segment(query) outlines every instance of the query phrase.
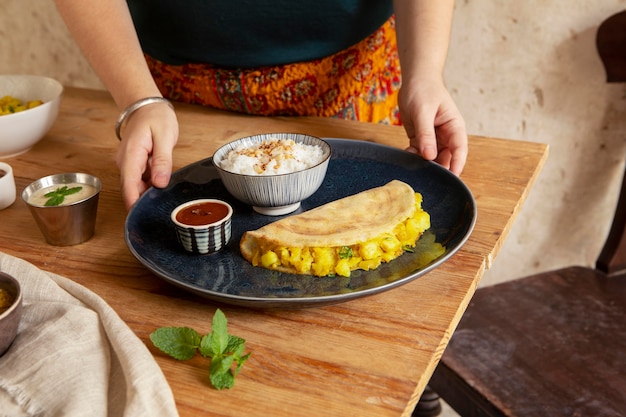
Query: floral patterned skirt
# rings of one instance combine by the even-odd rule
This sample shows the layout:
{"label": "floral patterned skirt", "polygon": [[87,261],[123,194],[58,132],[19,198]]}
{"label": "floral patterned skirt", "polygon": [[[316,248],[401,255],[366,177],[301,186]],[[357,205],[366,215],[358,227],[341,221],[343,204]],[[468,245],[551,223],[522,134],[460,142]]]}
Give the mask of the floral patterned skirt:
{"label": "floral patterned skirt", "polygon": [[162,94],[170,100],[213,107],[219,109],[255,115],[274,116],[311,116],[332,117],[378,123],[400,124],[397,100],[401,79],[395,29],[395,20],[393,16],[374,33],[354,46],[328,57],[311,61],[277,66],[247,69],[224,69],[205,64],[168,65],[146,55],[146,59],[153,76]]}

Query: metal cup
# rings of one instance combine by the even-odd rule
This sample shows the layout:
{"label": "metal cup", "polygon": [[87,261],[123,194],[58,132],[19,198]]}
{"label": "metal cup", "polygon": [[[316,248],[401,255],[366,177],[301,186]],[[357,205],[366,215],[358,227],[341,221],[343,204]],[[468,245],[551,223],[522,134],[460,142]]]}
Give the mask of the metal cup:
{"label": "metal cup", "polygon": [[[97,177],[83,173],[64,173],[47,176],[32,183],[23,190],[21,197],[28,206],[46,241],[50,244],[56,246],[66,246],[75,245],[89,240],[94,234],[99,196],[101,189],[101,182]],[[62,186],[70,183],[77,183],[89,185],[95,188],[95,193],[81,200],[72,203],[55,206],[47,206],[35,204],[28,201],[36,191],[51,186]]]}

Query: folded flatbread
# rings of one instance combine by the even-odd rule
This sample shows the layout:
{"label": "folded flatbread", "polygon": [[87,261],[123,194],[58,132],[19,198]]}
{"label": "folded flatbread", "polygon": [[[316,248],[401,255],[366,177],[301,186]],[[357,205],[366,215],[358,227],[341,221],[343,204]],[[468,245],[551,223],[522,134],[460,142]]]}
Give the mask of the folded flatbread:
{"label": "folded flatbread", "polygon": [[430,227],[430,217],[421,207],[422,196],[404,182],[394,180],[385,185],[334,201],[308,211],[278,220],[259,229],[245,233],[240,243],[240,249],[245,259],[254,265],[289,273],[321,276],[332,275],[350,276],[350,271],[358,269],[368,270],[376,268],[383,262],[389,262],[414,247],[421,234]]}

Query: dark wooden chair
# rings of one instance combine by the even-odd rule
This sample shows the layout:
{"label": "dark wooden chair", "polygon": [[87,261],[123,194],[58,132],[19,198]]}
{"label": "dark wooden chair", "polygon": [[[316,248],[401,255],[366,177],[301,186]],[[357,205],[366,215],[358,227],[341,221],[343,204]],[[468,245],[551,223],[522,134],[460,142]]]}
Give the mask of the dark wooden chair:
{"label": "dark wooden chair", "polygon": [[[623,183],[611,230],[594,268],[575,266],[523,278],[477,290],[437,367],[413,416],[428,415],[428,409],[436,410],[436,393],[463,417],[489,416],[592,417],[626,416],[626,182]],[[609,82],[626,82],[626,11],[608,18],[600,27],[597,34],[598,52],[605,66]]]}

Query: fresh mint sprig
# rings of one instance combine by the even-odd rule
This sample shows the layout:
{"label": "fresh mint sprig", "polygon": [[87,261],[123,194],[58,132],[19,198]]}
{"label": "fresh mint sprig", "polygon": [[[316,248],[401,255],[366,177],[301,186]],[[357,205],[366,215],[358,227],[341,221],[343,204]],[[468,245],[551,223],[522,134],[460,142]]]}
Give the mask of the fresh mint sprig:
{"label": "fresh mint sprig", "polygon": [[66,196],[74,194],[80,191],[83,188],[80,186],[69,188],[67,186],[63,186],[44,194],[44,197],[48,198],[44,206],[57,206],[63,203]]}
{"label": "fresh mint sprig", "polygon": [[209,374],[211,383],[216,389],[233,388],[235,377],[249,357],[250,353],[244,354],[245,348],[245,339],[229,334],[227,328],[227,319],[221,310],[217,309],[213,317],[211,333],[201,337],[199,333],[193,329],[185,327],[160,327],[150,334],[150,339],[154,346],[177,360],[190,360],[199,351],[202,356],[211,359]]}

